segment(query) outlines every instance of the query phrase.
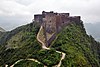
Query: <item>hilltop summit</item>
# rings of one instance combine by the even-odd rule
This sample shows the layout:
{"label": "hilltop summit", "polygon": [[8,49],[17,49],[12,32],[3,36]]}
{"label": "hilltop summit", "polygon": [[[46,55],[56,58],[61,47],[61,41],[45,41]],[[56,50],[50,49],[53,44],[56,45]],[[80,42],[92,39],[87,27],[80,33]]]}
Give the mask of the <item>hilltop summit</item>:
{"label": "hilltop summit", "polygon": [[1,36],[0,37],[0,67],[7,67],[5,66],[12,67],[67,67],[65,66],[72,67],[100,67],[100,43],[95,41],[93,37],[89,35],[87,35],[83,24],[79,16],[76,20],[75,18],[77,17],[71,17],[70,18],[69,13],[61,13],[47,12],[43,11],[42,14],[35,15],[34,20],[32,23],[25,25],[19,27],[11,31],[7,32],[6,32]]}

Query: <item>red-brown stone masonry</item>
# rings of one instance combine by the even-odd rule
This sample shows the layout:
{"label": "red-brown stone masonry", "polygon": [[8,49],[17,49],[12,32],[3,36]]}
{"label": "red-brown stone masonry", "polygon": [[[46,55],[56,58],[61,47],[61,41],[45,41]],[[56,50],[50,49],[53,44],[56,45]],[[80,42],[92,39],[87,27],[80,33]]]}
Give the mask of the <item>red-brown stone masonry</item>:
{"label": "red-brown stone masonry", "polygon": [[[58,33],[62,30],[62,27],[66,27],[64,26],[69,25],[67,24],[73,21],[75,21],[75,23],[79,23],[80,22],[80,18],[82,17],[78,16],[74,16],[70,17],[69,14],[70,13],[59,13],[47,12],[43,11],[41,15],[40,14],[36,15],[34,15],[34,19],[35,21],[39,21],[40,23],[43,22],[42,24],[45,31],[44,30],[44,34],[46,39],[46,44],[47,42],[46,46],[49,46],[51,42],[55,39],[56,35],[56,33]],[[56,32],[50,39],[50,40],[47,41],[46,32],[49,32],[50,34],[50,31],[54,33],[55,32]]]}
{"label": "red-brown stone masonry", "polygon": [[56,31],[56,15],[52,13],[49,13],[45,15],[46,23],[46,30],[54,32]]}
{"label": "red-brown stone masonry", "polygon": [[42,22],[42,15],[40,14],[36,15],[34,15],[34,20],[37,22]]}

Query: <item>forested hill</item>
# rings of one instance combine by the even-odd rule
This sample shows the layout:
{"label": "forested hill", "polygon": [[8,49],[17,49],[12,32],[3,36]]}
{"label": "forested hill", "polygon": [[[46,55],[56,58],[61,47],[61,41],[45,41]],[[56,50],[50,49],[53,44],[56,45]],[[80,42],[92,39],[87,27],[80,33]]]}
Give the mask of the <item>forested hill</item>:
{"label": "forested hill", "polygon": [[[44,67],[44,65],[48,67],[50,67],[54,66],[58,64],[60,60],[62,55],[61,54],[61,53],[56,52],[58,51],[62,52],[66,54],[64,59],[60,62],[62,62],[60,67],[67,67],[65,66],[72,67],[100,67],[100,58],[99,60],[100,54],[99,55],[100,49],[100,43],[95,41],[93,37],[89,35],[86,34],[84,26],[82,22],[79,22],[78,24],[74,22],[70,24],[63,28],[63,30],[58,34],[57,35],[55,40],[54,40],[49,48],[50,48],[50,50],[42,49],[42,48],[41,44],[37,41],[36,37],[38,32],[40,28],[40,25],[38,23],[34,22],[31,23],[20,27],[19,27],[11,31],[5,33],[1,36],[0,37],[0,66],[2,67],[6,65],[10,66],[14,65],[15,66],[13,67]],[[15,65],[14,64],[16,61],[21,60],[22,58],[22,61],[20,61],[16,64]],[[33,60],[37,60],[39,62],[37,62]]]}

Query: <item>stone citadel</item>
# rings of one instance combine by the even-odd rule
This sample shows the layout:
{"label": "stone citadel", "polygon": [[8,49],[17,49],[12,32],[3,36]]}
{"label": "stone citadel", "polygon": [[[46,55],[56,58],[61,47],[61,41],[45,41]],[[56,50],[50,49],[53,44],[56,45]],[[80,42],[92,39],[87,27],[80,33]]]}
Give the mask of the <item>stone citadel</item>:
{"label": "stone citadel", "polygon": [[44,36],[44,37],[42,38],[46,40],[44,41],[46,46],[48,46],[46,47],[50,46],[51,42],[56,38],[56,34],[60,32],[61,31],[63,27],[67,26],[68,24],[72,22],[76,22],[76,23],[80,22],[80,18],[82,17],[78,16],[70,16],[70,13],[54,13],[53,11],[47,12],[43,11],[42,14],[38,14],[34,15],[34,20],[35,22],[39,22],[43,28],[43,32],[42,32]]}

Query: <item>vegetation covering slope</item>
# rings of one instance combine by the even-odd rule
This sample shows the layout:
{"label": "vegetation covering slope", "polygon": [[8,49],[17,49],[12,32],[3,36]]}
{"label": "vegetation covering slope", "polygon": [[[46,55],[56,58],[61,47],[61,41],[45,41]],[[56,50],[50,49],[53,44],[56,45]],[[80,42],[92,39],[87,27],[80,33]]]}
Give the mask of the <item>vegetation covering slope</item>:
{"label": "vegetation covering slope", "polygon": [[74,67],[72,66],[77,67],[99,67],[99,62],[98,58],[99,60],[98,54],[98,50],[100,46],[99,46],[100,44],[93,39],[92,36],[88,36],[86,33],[82,22],[80,24],[74,23],[70,24],[61,31],[62,32],[58,34],[57,37],[57,38],[53,43],[51,47],[55,49],[66,53],[66,57],[65,58],[62,62],[62,66],[60,67],[66,67],[66,66],[70,67]]}
{"label": "vegetation covering slope", "polygon": [[37,60],[41,62],[41,63],[46,65],[49,66],[56,65],[60,60],[61,56],[62,55],[58,53],[54,50],[44,50],[41,48],[41,44],[39,43],[38,42],[36,38],[38,31],[40,27],[41,26],[37,23],[33,22],[33,23],[19,27],[14,30],[8,32],[4,34],[5,35],[1,37],[1,39],[0,43],[1,41],[0,45],[1,43],[0,48],[0,65],[2,66],[7,65],[11,66],[13,64],[17,61],[21,59],[32,59],[32,58]]}
{"label": "vegetation covering slope", "polygon": [[[37,41],[36,37],[39,30],[40,26],[38,23],[34,22],[29,24],[28,24],[17,28],[11,31],[5,33],[1,36],[0,37],[0,66],[2,67],[6,65],[12,66],[10,65],[14,64],[17,61],[21,59],[35,59],[39,61],[43,65],[47,65],[45,66],[51,67],[58,64],[61,58],[61,54],[56,52],[56,50],[66,53],[66,55],[62,62],[61,67],[94,67],[99,67],[99,65],[100,59],[99,61],[100,53],[100,47],[98,42],[96,42],[92,36],[88,36],[86,33],[82,22],[78,23],[73,22],[65,27],[63,29],[58,35],[57,33],[57,38],[53,41],[50,47],[51,48],[50,50],[46,50],[42,49],[41,44]],[[25,61],[19,62],[19,63],[15,65],[15,67],[19,67],[18,65],[20,65],[20,67],[26,66],[28,67],[35,66],[39,65],[35,62],[29,61],[27,60],[23,60]]]}

